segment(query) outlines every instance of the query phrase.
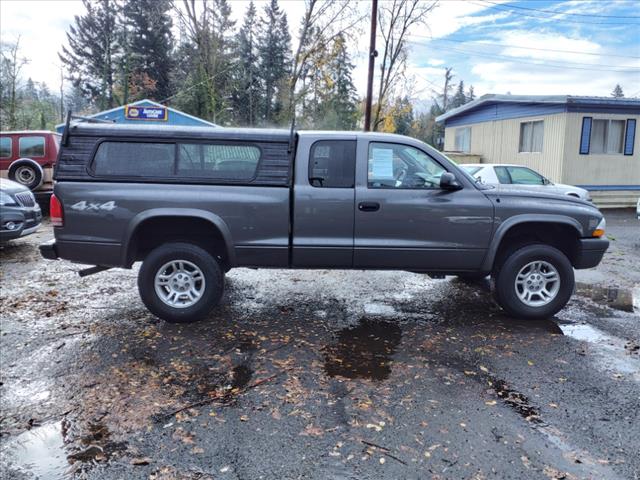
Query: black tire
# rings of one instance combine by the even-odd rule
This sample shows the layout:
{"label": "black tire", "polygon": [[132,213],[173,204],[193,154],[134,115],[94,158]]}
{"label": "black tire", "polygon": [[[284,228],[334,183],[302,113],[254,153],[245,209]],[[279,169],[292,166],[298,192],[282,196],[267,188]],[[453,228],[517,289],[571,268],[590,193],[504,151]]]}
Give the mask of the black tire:
{"label": "black tire", "polygon": [[42,185],[44,176],[42,167],[33,160],[24,158],[26,159],[19,159],[11,164],[8,170],[8,178],[32,190],[34,190]]}
{"label": "black tire", "polygon": [[[574,274],[572,266],[565,254],[552,246],[540,244],[532,244],[515,249],[506,255],[493,273],[495,285],[494,294],[497,302],[509,315],[524,319],[545,319],[551,317],[563,308],[569,300],[574,290]],[[547,262],[557,271],[560,283],[555,297],[545,305],[537,306],[528,305],[518,297],[515,283],[518,273],[528,264],[535,261],[542,261]]]}
{"label": "black tire", "polygon": [[[164,320],[174,323],[186,323],[195,321],[205,318],[221,300],[224,289],[224,275],[218,263],[214,257],[200,247],[189,243],[168,243],[154,249],[146,257],[140,269],[138,277],[138,287],[141,298],[146,307],[155,315]],[[204,278],[203,290],[199,298],[193,305],[182,307],[173,307],[164,302],[156,290],[156,275],[163,266],[172,261],[186,261],[194,265],[201,271]]]}

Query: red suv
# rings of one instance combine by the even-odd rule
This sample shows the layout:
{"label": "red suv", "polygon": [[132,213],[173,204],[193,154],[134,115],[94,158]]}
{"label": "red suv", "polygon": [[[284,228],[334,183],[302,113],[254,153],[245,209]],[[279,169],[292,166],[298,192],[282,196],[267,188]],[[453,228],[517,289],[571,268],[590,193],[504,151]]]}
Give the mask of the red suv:
{"label": "red suv", "polygon": [[0,176],[17,182],[27,187],[39,196],[45,196],[51,193],[53,186],[52,182],[53,166],[56,161],[59,149],[60,135],[49,131],[35,131],[26,131],[0,132]]}

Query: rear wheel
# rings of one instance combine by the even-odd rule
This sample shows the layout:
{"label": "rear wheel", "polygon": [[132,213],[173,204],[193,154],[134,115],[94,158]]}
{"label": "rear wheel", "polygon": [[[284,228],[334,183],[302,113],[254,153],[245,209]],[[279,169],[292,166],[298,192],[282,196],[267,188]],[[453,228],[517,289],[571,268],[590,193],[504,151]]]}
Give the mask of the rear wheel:
{"label": "rear wheel", "polygon": [[533,319],[544,319],[552,316],[565,306],[573,293],[574,285],[574,274],[572,266],[569,260],[560,250],[547,245],[535,244],[522,247],[513,251],[505,257],[494,273],[496,299],[502,308],[509,314],[518,318]]}
{"label": "rear wheel", "polygon": [[138,285],[141,298],[148,309],[157,316],[169,322],[192,322],[204,318],[219,302],[222,296],[224,287],[224,275],[218,263],[213,256],[200,247],[189,243],[168,243],[156,248],[147,255],[139,272]]}

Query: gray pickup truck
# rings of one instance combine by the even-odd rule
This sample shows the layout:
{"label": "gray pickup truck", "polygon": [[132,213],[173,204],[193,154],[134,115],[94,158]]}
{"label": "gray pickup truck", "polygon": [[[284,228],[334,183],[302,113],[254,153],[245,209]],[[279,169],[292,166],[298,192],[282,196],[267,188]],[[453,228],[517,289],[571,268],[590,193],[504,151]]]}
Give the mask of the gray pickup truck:
{"label": "gray pickup truck", "polygon": [[136,261],[143,261],[137,281],[141,298],[151,312],[167,321],[186,322],[204,318],[222,298],[225,272],[235,267],[327,269],[396,269],[439,276],[454,275],[469,278],[493,275],[496,300],[510,316],[534,319],[552,316],[566,305],[574,289],[574,269],[595,267],[608,247],[603,216],[591,203],[570,197],[526,191],[505,191],[481,184],[432,147],[409,137],[379,133],[266,130],[109,125],[78,123],[67,127],[55,173],[56,183],[50,209],[56,238],[40,247],[43,257],[93,265],[85,274],[113,267],[130,268]]}

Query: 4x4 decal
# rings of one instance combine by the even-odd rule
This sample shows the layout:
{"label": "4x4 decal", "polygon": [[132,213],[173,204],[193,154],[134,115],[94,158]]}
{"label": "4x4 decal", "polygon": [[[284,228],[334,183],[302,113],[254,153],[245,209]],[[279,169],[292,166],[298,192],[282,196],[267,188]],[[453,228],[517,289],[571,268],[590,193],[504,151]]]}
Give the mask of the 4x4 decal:
{"label": "4x4 decal", "polygon": [[109,201],[101,204],[92,202],[83,201],[79,201],[71,206],[70,208],[79,211],[99,211],[103,210],[106,211],[110,211],[116,208],[116,205],[114,201]]}

